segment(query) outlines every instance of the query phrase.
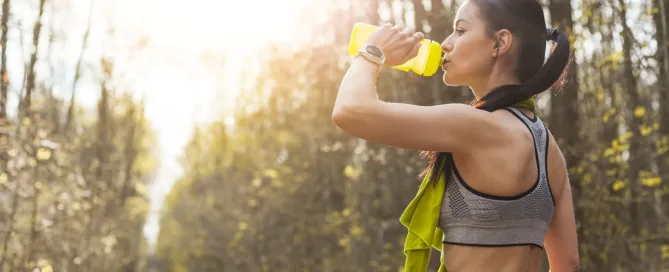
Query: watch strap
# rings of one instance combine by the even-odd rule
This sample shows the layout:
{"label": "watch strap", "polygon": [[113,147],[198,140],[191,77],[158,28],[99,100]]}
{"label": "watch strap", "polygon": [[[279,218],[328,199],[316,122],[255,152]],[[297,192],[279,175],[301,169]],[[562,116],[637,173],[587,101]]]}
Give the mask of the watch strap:
{"label": "watch strap", "polygon": [[385,61],[385,57],[383,55],[380,57],[368,52],[367,47],[371,45],[365,45],[360,48],[357,53],[356,58],[357,56],[361,56],[363,57],[369,61],[382,67]]}
{"label": "watch strap", "polygon": [[356,57],[362,57],[371,62],[379,66],[383,66],[383,61],[373,56],[367,52],[363,51],[359,51]]}

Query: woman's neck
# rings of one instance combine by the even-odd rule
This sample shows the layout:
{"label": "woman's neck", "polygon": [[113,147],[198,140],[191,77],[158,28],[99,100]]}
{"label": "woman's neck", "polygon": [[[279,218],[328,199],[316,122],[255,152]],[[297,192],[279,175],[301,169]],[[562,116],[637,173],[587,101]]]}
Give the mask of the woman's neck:
{"label": "woman's neck", "polygon": [[509,85],[521,85],[520,80],[515,76],[509,75],[508,71],[504,73],[500,72],[493,72],[486,78],[477,82],[481,84],[474,85],[470,85],[470,88],[475,96],[477,100],[482,98],[495,88],[500,86]]}

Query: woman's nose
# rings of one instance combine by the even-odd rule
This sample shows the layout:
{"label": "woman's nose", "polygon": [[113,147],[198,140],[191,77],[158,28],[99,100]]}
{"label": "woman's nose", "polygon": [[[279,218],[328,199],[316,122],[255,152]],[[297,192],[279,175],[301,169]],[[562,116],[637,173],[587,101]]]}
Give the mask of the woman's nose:
{"label": "woman's nose", "polygon": [[441,43],[441,48],[444,52],[448,53],[452,51],[452,45],[448,40],[448,38]]}

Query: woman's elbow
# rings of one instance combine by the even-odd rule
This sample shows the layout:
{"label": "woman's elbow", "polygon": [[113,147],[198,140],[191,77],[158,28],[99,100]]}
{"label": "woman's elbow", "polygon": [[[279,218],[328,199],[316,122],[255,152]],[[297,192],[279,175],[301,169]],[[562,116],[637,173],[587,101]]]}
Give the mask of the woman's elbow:
{"label": "woman's elbow", "polygon": [[369,115],[372,108],[370,105],[350,105],[348,106],[336,106],[332,114],[331,118],[334,124],[347,134],[353,136],[358,136],[361,129],[365,127],[365,120],[367,120]]}
{"label": "woman's elbow", "polygon": [[342,106],[336,106],[333,111],[331,118],[332,121],[336,126],[345,131],[353,124],[355,123],[355,115],[356,117],[355,111],[352,107]]}

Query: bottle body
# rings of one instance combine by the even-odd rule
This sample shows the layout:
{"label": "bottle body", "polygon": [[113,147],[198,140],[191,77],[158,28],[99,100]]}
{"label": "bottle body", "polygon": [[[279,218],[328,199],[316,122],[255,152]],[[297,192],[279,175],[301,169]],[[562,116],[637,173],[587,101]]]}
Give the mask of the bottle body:
{"label": "bottle body", "polygon": [[[441,47],[439,43],[427,39],[423,39],[417,56],[400,65],[392,66],[392,68],[403,71],[408,71],[410,70],[417,74],[424,76],[431,76],[436,73],[439,67],[443,62]],[[364,45],[371,33],[378,28],[377,26],[361,23],[356,23],[352,30],[348,46],[348,54],[355,56],[360,47]]]}

